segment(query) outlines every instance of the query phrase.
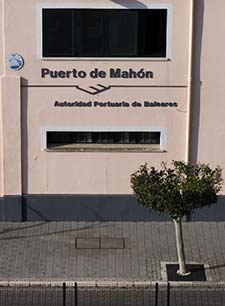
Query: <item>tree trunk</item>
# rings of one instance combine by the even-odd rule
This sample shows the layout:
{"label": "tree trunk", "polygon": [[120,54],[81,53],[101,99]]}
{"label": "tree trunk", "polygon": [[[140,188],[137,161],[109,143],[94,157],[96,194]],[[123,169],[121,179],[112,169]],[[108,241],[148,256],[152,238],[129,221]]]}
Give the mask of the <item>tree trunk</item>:
{"label": "tree trunk", "polygon": [[186,276],[190,274],[186,269],[185,255],[184,250],[183,236],[182,231],[182,227],[181,218],[179,217],[175,219],[173,219],[175,227],[176,242],[178,259],[179,267],[179,271],[178,269],[177,273],[182,276]]}

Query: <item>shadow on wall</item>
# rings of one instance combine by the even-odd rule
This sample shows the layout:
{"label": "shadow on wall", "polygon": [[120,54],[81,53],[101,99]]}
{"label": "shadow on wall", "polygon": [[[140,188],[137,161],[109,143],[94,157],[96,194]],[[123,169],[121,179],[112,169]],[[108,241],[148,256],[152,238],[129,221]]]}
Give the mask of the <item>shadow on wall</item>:
{"label": "shadow on wall", "polygon": [[192,103],[191,109],[191,113],[190,144],[191,142],[190,149],[190,161],[194,163],[198,162],[198,145],[200,113],[201,93],[201,87],[202,83],[200,78],[201,64],[202,39],[203,28],[204,14],[204,0],[195,0],[195,6],[194,25],[193,56],[193,63],[192,68],[193,72],[192,85],[192,95],[191,99]]}
{"label": "shadow on wall", "polygon": [[28,188],[28,125],[27,127],[28,121],[27,115],[28,107],[28,80],[24,78],[21,78],[22,91],[21,92],[22,97],[21,100],[21,127],[22,131],[21,136],[21,147],[22,153],[21,151],[22,157],[22,193],[26,195]]}
{"label": "shadow on wall", "polygon": [[142,2],[133,0],[129,1],[129,3],[122,2],[121,0],[113,0],[111,1],[121,6],[128,8],[132,7],[132,6],[138,9],[147,9],[148,7],[143,3]]}
{"label": "shadow on wall", "polygon": [[224,195],[219,197],[218,202],[214,204],[209,207],[205,207],[197,210],[191,215],[191,220],[189,221],[195,221],[220,222],[224,222],[225,220],[225,197]]}

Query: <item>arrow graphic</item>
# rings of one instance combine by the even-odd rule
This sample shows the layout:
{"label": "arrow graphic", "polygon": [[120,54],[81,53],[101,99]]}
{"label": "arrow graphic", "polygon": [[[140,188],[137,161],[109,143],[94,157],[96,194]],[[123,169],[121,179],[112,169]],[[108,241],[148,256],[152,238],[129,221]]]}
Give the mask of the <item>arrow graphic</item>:
{"label": "arrow graphic", "polygon": [[101,93],[110,89],[112,87],[110,86],[106,86],[99,84],[95,85],[97,86],[91,86],[87,87],[90,89],[86,89],[81,87],[77,85],[76,88],[80,90],[89,94],[94,95]]}

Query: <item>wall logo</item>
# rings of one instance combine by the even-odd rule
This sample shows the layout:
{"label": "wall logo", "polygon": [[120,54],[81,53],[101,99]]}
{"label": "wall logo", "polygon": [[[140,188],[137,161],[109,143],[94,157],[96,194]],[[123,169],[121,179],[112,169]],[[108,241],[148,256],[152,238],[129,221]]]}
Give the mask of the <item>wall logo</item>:
{"label": "wall logo", "polygon": [[99,84],[95,85],[97,86],[89,86],[88,89],[83,88],[79,86],[76,86],[76,88],[89,94],[94,95],[98,94],[110,89],[112,87],[110,86],[106,86]]}
{"label": "wall logo", "polygon": [[16,53],[12,53],[7,56],[7,62],[8,66],[11,70],[15,70],[15,71],[19,70],[23,67],[24,63],[23,57],[20,55]]}

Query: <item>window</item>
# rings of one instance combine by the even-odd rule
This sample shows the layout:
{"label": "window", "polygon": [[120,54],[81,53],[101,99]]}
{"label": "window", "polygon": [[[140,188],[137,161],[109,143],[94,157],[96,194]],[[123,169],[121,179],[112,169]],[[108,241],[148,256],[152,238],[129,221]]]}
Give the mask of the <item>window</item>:
{"label": "window", "polygon": [[166,8],[152,9],[92,9],[48,8],[42,8],[42,20],[43,34],[42,38],[43,52],[43,57],[140,57],[166,57],[167,33],[167,21],[168,17]]}
{"label": "window", "polygon": [[118,151],[129,150],[133,151],[140,150],[144,151],[147,150],[160,150],[160,144],[161,132],[155,131],[156,132],[136,131],[93,131],[47,131],[47,137],[46,141],[47,145],[47,149],[52,150],[60,150],[64,151],[68,150],[79,151],[79,150],[86,151],[95,151],[120,150]]}

